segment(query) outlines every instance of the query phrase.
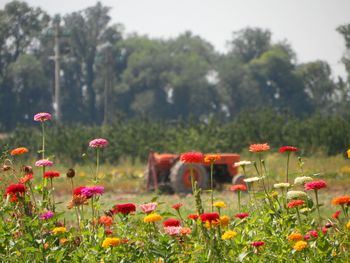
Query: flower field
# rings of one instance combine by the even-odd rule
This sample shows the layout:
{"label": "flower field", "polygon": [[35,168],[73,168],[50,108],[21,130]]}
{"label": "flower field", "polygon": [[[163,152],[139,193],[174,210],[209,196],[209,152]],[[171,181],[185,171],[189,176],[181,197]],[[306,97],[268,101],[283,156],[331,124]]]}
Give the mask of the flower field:
{"label": "flower field", "polygon": [[[350,221],[349,217],[350,197],[346,192],[329,197],[327,190],[331,185],[327,180],[305,170],[303,159],[297,158],[298,148],[293,146],[282,146],[277,153],[283,156],[283,161],[278,164],[283,174],[279,182],[272,182],[266,162],[265,155],[272,150],[267,143],[250,145],[249,150],[254,158],[235,163],[245,176],[244,183],[230,186],[227,192],[215,192],[211,186],[208,191],[199,188],[191,175],[192,193],[185,197],[168,197],[147,195],[128,200],[116,199],[110,191],[111,187],[107,180],[102,180],[100,163],[104,148],[109,147],[108,139],[98,138],[86,143],[86,147],[93,151],[95,158],[91,162],[93,169],[85,185],[80,185],[75,169],[67,167],[65,174],[57,171],[52,157],[54,153],[48,153],[45,148],[50,141],[45,135],[46,123],[52,119],[50,113],[37,113],[34,118],[42,128],[40,159],[32,163],[24,163],[22,159],[31,149],[21,146],[3,154],[1,171],[0,228],[0,257],[2,262],[180,262],[348,262],[350,257]],[[187,152],[180,155],[180,160],[190,165],[205,162],[212,166],[221,156],[214,154],[203,154],[199,152]],[[59,186],[69,193],[69,200],[62,203],[62,196],[57,193],[57,182],[62,177],[67,177],[64,186],[61,181]],[[291,173],[289,164],[293,161],[299,166],[298,172]]]}

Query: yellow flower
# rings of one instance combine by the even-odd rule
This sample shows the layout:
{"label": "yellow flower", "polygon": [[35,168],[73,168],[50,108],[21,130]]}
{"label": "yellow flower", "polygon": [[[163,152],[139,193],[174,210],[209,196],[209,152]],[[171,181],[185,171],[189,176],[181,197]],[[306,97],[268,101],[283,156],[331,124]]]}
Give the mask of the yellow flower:
{"label": "yellow flower", "polygon": [[150,223],[158,221],[159,221],[163,218],[158,214],[156,213],[152,213],[144,217],[143,221],[146,223]]}
{"label": "yellow flower", "polygon": [[270,191],[270,196],[273,198],[277,198],[278,196],[278,192],[274,191],[272,191],[271,193]]}
{"label": "yellow flower", "polygon": [[237,232],[230,230],[226,231],[225,232],[221,237],[222,240],[227,240],[232,238],[236,236],[237,236]]}
{"label": "yellow flower", "polygon": [[102,244],[102,245],[103,248],[107,248],[112,246],[116,246],[120,244],[121,242],[122,241],[118,238],[107,238],[109,237],[105,238]]}
{"label": "yellow flower", "polygon": [[213,206],[219,208],[225,208],[226,206],[225,202],[221,201],[218,201],[214,203]]}
{"label": "yellow flower", "polygon": [[300,241],[296,242],[293,248],[297,251],[301,251],[307,247],[307,242],[303,241]]}
{"label": "yellow flower", "polygon": [[289,241],[299,241],[303,239],[303,238],[302,234],[298,233],[293,233],[289,235],[288,238]]}
{"label": "yellow flower", "polygon": [[350,230],[350,220],[349,220],[346,225],[346,228]]}
{"label": "yellow flower", "polygon": [[332,252],[331,256],[333,257],[337,256],[336,250],[332,250]]}
{"label": "yellow flower", "polygon": [[63,238],[59,239],[59,241],[60,245],[64,245],[68,240],[67,238]]}
{"label": "yellow flower", "polygon": [[347,153],[348,158],[350,158],[350,148],[349,150],[348,148]]}
{"label": "yellow flower", "polygon": [[224,215],[220,217],[220,223],[222,227],[224,227],[228,225],[230,221],[230,218],[228,216]]}
{"label": "yellow flower", "polygon": [[66,227],[55,227],[52,231],[53,234],[57,234],[64,233],[67,231]]}

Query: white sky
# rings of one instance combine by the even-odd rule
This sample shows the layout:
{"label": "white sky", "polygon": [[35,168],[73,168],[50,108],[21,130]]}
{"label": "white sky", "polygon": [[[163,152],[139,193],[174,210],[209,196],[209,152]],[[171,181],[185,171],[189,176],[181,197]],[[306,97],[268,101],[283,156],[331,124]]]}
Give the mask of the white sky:
{"label": "white sky", "polygon": [[[111,14],[113,22],[124,24],[126,33],[136,32],[140,34],[146,34],[151,37],[174,37],[186,30],[190,30],[213,44],[218,51],[226,52],[226,42],[232,38],[232,32],[239,30],[247,26],[260,27],[270,30],[273,34],[273,41],[287,40],[296,52],[298,57],[298,62],[305,62],[319,59],[326,60],[331,66],[334,71],[334,75],[346,75],[344,67],[340,61],[345,49],[345,43],[341,35],[335,31],[336,27],[342,24],[350,23],[350,0],[101,0],[102,4],[112,7]],[[50,14],[58,13],[62,14],[83,9],[96,3],[96,0],[26,0],[32,6],[39,6]],[[0,0],[1,10],[9,0]]]}

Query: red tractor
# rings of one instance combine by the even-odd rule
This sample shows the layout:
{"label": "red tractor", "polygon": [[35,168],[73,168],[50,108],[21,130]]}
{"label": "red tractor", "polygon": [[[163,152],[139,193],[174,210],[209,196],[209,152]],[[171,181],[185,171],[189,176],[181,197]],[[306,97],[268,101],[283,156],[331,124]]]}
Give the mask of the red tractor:
{"label": "red tractor", "polygon": [[[166,153],[160,154],[154,152],[150,152],[147,167],[145,173],[145,177],[147,181],[147,190],[156,190],[179,193],[189,193],[192,191],[191,184],[191,178],[189,165],[180,161],[180,155],[176,154],[170,154]],[[213,164],[213,180],[216,186],[225,183],[232,183],[234,184],[243,183],[243,176],[238,174],[238,168],[233,166],[235,162],[239,162],[240,158],[239,154],[229,153],[222,153],[224,154],[219,154],[221,158]],[[194,177],[199,187],[203,189],[209,189],[210,185],[210,165],[205,163],[201,164],[192,164]]]}

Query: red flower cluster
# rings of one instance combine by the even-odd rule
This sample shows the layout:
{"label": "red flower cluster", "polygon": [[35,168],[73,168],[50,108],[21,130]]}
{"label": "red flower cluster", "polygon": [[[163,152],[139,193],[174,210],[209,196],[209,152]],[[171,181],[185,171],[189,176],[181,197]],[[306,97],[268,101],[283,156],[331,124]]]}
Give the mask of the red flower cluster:
{"label": "red flower cluster", "polygon": [[182,162],[189,163],[203,163],[204,159],[204,155],[200,152],[186,152],[181,154],[180,159]]}
{"label": "red flower cluster", "polygon": [[236,214],[234,217],[241,219],[243,219],[249,216],[249,214],[247,213],[238,213],[240,214]]}
{"label": "red flower cluster", "polygon": [[184,205],[182,203],[179,203],[172,205],[172,208],[176,209],[174,210],[178,210]]}
{"label": "red flower cluster", "polygon": [[163,222],[163,226],[166,227],[176,227],[180,226],[181,222],[181,221],[176,219],[170,218],[168,219]]}
{"label": "red flower cluster", "polygon": [[315,239],[319,237],[317,236],[319,236],[317,231],[316,230],[312,230],[308,232],[307,232],[306,236],[305,234],[303,238],[306,240],[310,240],[311,238],[315,238]]}
{"label": "red flower cluster", "polygon": [[50,178],[59,177],[60,175],[60,173],[56,171],[46,171],[44,174],[44,178]]}
{"label": "red flower cluster", "polygon": [[313,181],[305,183],[305,190],[318,190],[324,188],[328,187],[327,186],[326,182],[324,180],[321,180],[317,181]]}
{"label": "red flower cluster", "polygon": [[134,204],[130,203],[125,203],[127,204],[119,204],[115,205],[115,206],[112,210],[114,214],[119,213],[126,215],[124,214],[130,214],[131,212],[135,212],[136,210],[136,206]]}
{"label": "red flower cluster", "polygon": [[8,186],[6,190],[6,195],[10,194],[11,195],[16,195],[17,193],[22,194],[24,194],[26,190],[25,185],[23,184],[12,184]]}
{"label": "red flower cluster", "polygon": [[287,204],[288,208],[293,208],[295,207],[304,205],[306,203],[302,200],[294,200],[296,201],[292,201]]}
{"label": "red flower cluster", "polygon": [[263,241],[254,241],[256,242],[252,242],[251,245],[251,246],[255,247],[259,247],[265,245],[265,242]]}
{"label": "red flower cluster", "polygon": [[202,214],[199,216],[202,222],[210,221],[208,222],[212,223],[210,222],[215,222],[219,220],[220,218],[219,214],[215,212],[216,213],[206,213]]}
{"label": "red flower cluster", "polygon": [[196,214],[191,214],[187,216],[188,219],[197,220],[199,216]]}
{"label": "red flower cluster", "polygon": [[341,212],[339,209],[338,212],[337,210],[334,214],[333,212],[332,218],[337,219],[338,219],[339,216]]}
{"label": "red flower cluster", "polygon": [[280,147],[279,151],[280,153],[289,152],[297,152],[298,150],[298,148],[291,146],[282,146],[284,147]]}
{"label": "red flower cluster", "polygon": [[231,191],[246,191],[247,189],[246,185],[242,184],[238,184],[236,185],[232,185],[230,188]]}

